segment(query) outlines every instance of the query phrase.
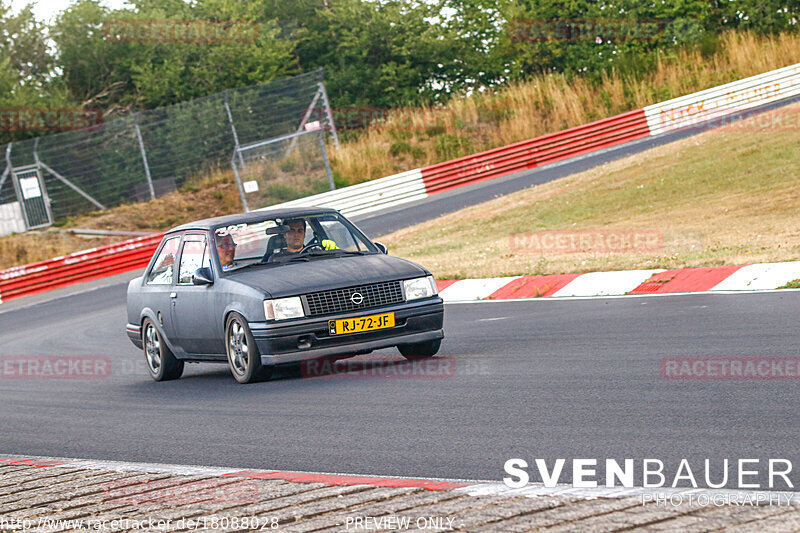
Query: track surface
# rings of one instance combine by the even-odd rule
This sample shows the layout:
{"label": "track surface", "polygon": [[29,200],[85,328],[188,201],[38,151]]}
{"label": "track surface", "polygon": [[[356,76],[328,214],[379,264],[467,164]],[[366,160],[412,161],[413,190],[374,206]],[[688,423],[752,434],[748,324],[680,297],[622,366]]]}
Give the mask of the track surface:
{"label": "track surface", "polygon": [[[0,314],[0,355],[104,355],[115,363],[110,378],[86,380],[0,379],[0,449],[3,453],[294,470],[500,480],[506,458],[537,458],[657,458],[665,461],[673,475],[681,457],[698,467],[706,457],[720,465],[723,458],[786,458],[800,465],[800,444],[795,435],[799,400],[796,381],[664,381],[659,375],[659,360],[667,356],[796,356],[800,338],[796,325],[800,310],[799,294],[702,295],[586,300],[460,304],[446,306],[446,338],[440,356],[455,363],[456,372],[434,379],[303,377],[289,370],[266,384],[238,386],[223,365],[191,365],[182,380],[158,384],[146,377],[140,352],[125,338],[124,287],[117,285]],[[395,350],[384,350],[358,358],[403,360]],[[766,488],[766,467],[760,480]]]}

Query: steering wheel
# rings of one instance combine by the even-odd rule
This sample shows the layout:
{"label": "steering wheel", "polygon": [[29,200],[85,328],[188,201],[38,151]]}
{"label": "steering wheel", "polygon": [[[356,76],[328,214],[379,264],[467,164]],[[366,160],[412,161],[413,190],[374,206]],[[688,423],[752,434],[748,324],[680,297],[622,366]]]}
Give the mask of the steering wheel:
{"label": "steering wheel", "polygon": [[317,242],[310,242],[310,243],[303,247],[298,253],[304,253],[309,250],[317,248],[321,250],[325,250],[321,243]]}

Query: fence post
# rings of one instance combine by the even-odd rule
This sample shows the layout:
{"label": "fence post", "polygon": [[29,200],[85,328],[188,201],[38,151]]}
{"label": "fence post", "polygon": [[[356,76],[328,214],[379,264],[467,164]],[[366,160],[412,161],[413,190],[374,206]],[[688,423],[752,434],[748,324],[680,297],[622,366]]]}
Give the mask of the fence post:
{"label": "fence post", "polygon": [[6,148],[5,160],[7,165],[3,173],[0,177],[0,191],[4,185],[5,181],[10,174],[12,166],[10,157],[12,145],[13,143],[9,142]]}
{"label": "fence post", "polygon": [[324,130],[320,129],[318,137],[322,152],[323,159],[325,168],[329,182],[330,190],[336,189],[332,174],[325,146],[324,138],[323,134]]}
{"label": "fence post", "polygon": [[135,128],[140,150],[151,198],[151,200],[156,199],[156,196],[152,179],[146,154],[146,151],[138,122],[139,118],[139,113],[137,113],[135,119]]}
{"label": "fence post", "polygon": [[235,148],[238,155],[240,164],[244,167],[244,163],[243,158],[239,149],[240,145],[236,128],[232,117],[232,113],[228,101],[228,93],[226,90],[224,98],[224,104],[231,127],[232,132],[235,144]]}
{"label": "fence post", "polygon": [[339,142],[333,117],[324,82],[320,82],[319,86],[324,104],[326,113],[331,130],[332,138],[333,136],[334,143],[337,148],[339,147]]}
{"label": "fence post", "polygon": [[53,225],[53,219],[51,203],[45,182],[44,183],[44,178],[41,172],[41,163],[38,154],[38,145],[41,137],[36,137],[34,143],[33,152],[35,164],[36,165],[37,177],[40,181],[40,185],[42,189],[43,199],[46,212],[48,216],[48,221],[49,225]]}
{"label": "fence post", "polygon": [[[232,158],[231,159],[231,163],[237,184],[244,211],[249,212],[249,207],[247,202],[243,185],[241,178],[237,169],[236,158],[237,153],[240,160],[243,159],[237,145],[237,148]],[[244,166],[242,166],[242,167],[244,171]]]}

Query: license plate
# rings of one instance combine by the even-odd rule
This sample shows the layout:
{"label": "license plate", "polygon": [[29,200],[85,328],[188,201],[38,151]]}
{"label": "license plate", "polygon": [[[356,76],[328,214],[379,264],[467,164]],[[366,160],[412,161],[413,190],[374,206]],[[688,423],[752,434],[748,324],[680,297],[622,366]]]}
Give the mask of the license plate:
{"label": "license plate", "polygon": [[394,313],[385,313],[381,314],[348,319],[330,320],[328,323],[330,335],[336,335],[347,334],[394,327],[395,323],[394,317]]}

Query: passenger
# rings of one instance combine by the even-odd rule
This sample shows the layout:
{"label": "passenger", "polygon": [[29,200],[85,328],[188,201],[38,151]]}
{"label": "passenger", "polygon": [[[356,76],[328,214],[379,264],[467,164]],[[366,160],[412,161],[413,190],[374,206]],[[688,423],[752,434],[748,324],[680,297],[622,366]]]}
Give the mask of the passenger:
{"label": "passenger", "polygon": [[220,261],[223,271],[230,269],[234,263],[236,247],[237,245],[230,234],[227,234],[221,237],[217,236],[217,249]]}

